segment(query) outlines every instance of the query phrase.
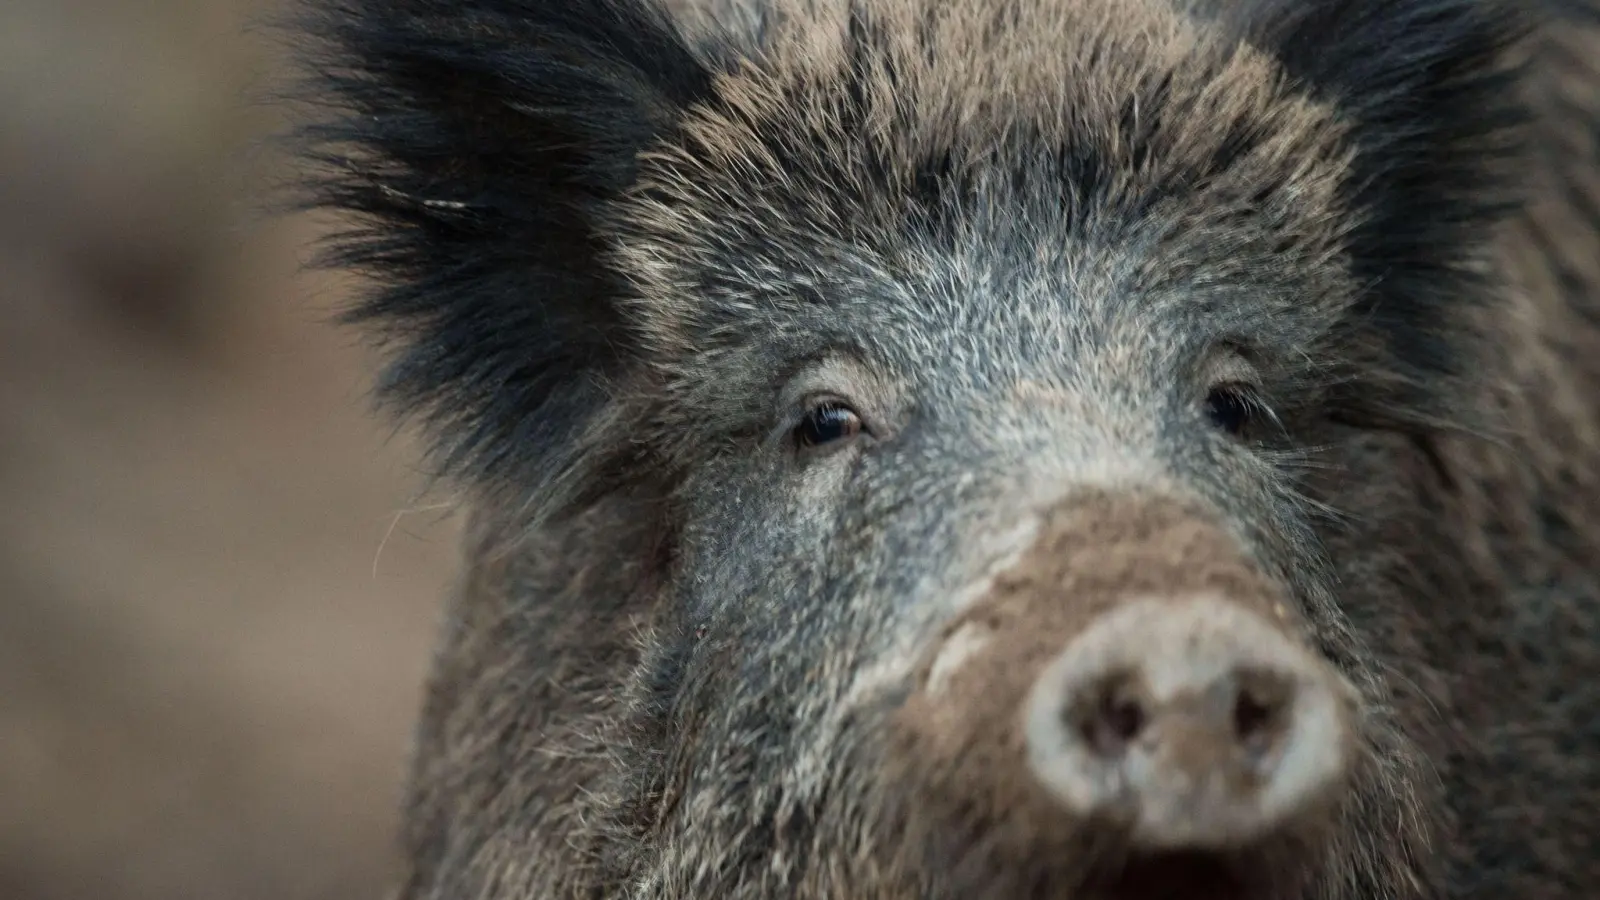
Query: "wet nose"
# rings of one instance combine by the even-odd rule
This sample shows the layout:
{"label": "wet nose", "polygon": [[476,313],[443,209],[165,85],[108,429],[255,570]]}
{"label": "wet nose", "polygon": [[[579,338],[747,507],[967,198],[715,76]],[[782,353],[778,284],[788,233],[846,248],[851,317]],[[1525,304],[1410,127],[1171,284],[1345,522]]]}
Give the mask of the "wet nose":
{"label": "wet nose", "polygon": [[1352,751],[1351,692],[1332,667],[1285,637],[1281,629],[1260,614],[1221,595],[1181,599],[1139,599],[1122,603],[1096,618],[1045,665],[1025,700],[1023,739],[1031,773],[1057,801],[1078,817],[1122,822],[1140,845],[1153,850],[1221,848],[1252,841],[1331,796],[1349,765]]}

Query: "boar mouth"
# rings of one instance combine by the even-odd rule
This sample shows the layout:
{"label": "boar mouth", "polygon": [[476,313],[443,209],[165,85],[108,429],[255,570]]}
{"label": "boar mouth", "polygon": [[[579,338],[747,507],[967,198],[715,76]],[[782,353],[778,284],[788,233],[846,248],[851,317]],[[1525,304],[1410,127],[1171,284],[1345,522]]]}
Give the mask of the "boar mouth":
{"label": "boar mouth", "polygon": [[1134,851],[1116,838],[1104,834],[1096,846],[1055,847],[1055,862],[1019,859],[978,846],[958,855],[955,864],[941,870],[947,878],[934,877],[938,897],[1019,900],[1289,900],[1302,897],[1307,886],[1306,848],[1292,848],[1280,840],[1232,850]]}
{"label": "boar mouth", "polygon": [[1105,854],[1085,865],[1052,865],[1043,862],[1023,863],[991,857],[980,861],[969,857],[948,870],[952,879],[933,879],[938,897],[1020,900],[1287,900],[1304,896],[1306,881],[1303,868],[1276,866],[1269,852],[1205,850],[1172,850],[1158,854]]}
{"label": "boar mouth", "polygon": [[1274,895],[1249,876],[1254,869],[1241,860],[1227,858],[1220,854],[1201,851],[1177,851],[1125,860],[1119,867],[1105,869],[1095,874],[1085,893],[1111,900],[1239,900],[1258,897],[1265,899]]}

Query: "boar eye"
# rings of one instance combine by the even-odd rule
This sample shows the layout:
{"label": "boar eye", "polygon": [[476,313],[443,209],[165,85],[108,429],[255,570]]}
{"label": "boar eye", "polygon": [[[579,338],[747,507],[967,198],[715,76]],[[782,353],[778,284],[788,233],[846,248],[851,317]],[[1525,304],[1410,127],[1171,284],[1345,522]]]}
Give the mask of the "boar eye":
{"label": "boar eye", "polygon": [[1207,412],[1212,422],[1218,427],[1232,435],[1241,435],[1250,424],[1255,408],[1251,390],[1248,386],[1240,384],[1224,384],[1213,387],[1209,393],[1206,402]]}
{"label": "boar eye", "polygon": [[795,430],[796,441],[802,449],[817,447],[845,440],[855,436],[863,429],[861,419],[855,411],[835,400],[829,400],[818,403],[810,409]]}

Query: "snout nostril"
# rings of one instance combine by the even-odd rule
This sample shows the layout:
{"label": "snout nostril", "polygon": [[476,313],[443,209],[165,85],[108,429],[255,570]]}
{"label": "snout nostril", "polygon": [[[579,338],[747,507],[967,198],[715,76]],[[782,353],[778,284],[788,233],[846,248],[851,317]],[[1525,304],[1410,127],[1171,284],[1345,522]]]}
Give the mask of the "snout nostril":
{"label": "snout nostril", "polygon": [[1234,711],[1235,729],[1240,738],[1248,740],[1253,736],[1266,729],[1273,714],[1272,708],[1258,701],[1246,690],[1238,695]]}
{"label": "snout nostril", "polygon": [[1237,738],[1248,747],[1261,748],[1271,744],[1276,733],[1282,730],[1284,717],[1290,704],[1290,686],[1281,678],[1264,673],[1245,673],[1240,681],[1233,707],[1233,724]]}
{"label": "snout nostril", "polygon": [[1069,722],[1094,751],[1104,756],[1112,756],[1120,753],[1142,733],[1147,723],[1147,710],[1131,675],[1121,675],[1106,680],[1084,696],[1084,702],[1075,705],[1068,714]]}
{"label": "snout nostril", "polygon": [[1105,724],[1111,736],[1124,743],[1132,741],[1144,727],[1145,715],[1143,710],[1136,700],[1126,697],[1107,696],[1103,713]]}

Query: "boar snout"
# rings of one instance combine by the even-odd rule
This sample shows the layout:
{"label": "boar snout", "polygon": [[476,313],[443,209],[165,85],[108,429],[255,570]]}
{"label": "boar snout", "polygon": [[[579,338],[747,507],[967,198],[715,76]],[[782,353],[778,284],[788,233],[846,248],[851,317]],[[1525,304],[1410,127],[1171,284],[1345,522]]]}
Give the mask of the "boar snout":
{"label": "boar snout", "polygon": [[1048,664],[1033,688],[1023,712],[1028,763],[1036,778],[1075,816],[1125,822],[1136,845],[1149,850],[1220,849],[1247,843],[1320,804],[1342,781],[1351,747],[1347,692],[1339,676],[1260,616],[1222,597],[1205,596],[1183,601],[1134,600],[1103,614]]}
{"label": "boar snout", "polygon": [[1313,869],[1316,857],[1337,843],[1340,804],[1360,767],[1359,697],[1349,681],[1305,641],[1306,625],[1280,582],[1268,576],[1228,531],[1194,506],[1165,498],[1096,494],[1064,505],[1045,516],[1034,543],[990,579],[928,648],[893,727],[892,769],[940,858],[962,860],[959,880],[982,893],[1008,878],[1055,887],[1109,877],[1123,887],[1137,880],[1131,860],[1160,860],[1155,869],[1170,876],[1174,859],[1205,859],[1265,881],[1180,886],[1172,896],[1293,896],[1294,886],[1282,880]]}

